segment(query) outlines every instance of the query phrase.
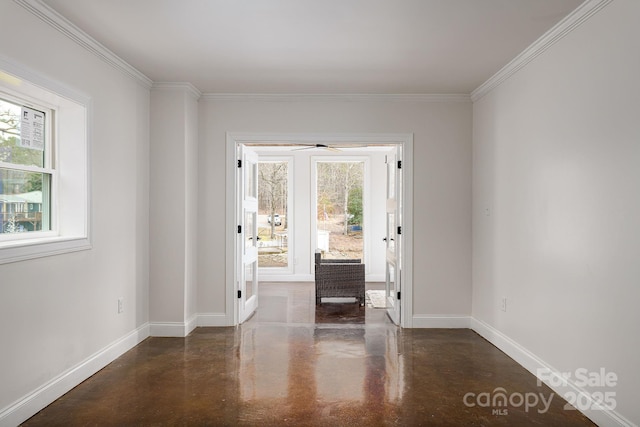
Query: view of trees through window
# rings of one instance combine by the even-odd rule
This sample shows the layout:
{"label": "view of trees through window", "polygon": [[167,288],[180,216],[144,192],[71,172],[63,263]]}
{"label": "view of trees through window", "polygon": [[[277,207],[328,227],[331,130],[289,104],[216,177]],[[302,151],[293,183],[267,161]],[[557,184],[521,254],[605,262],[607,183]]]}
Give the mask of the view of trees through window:
{"label": "view of trees through window", "polygon": [[322,161],[317,163],[317,206],[317,235],[318,249],[323,250],[323,257],[336,259],[363,258],[363,201],[364,161]]}
{"label": "view of trees through window", "polygon": [[288,259],[288,161],[261,161],[258,165],[258,235],[259,239],[258,246],[258,267],[288,267]]}
{"label": "view of trees through window", "polygon": [[[311,206],[311,212],[297,212],[301,215],[313,214],[314,209],[317,216],[317,244],[324,257],[336,259],[363,258],[363,203],[364,161],[320,161],[316,163],[317,191],[317,202],[315,207]],[[263,267],[288,267],[289,257],[289,249],[288,180],[289,165],[287,161],[260,161],[258,165],[259,182],[258,195],[258,266]]]}

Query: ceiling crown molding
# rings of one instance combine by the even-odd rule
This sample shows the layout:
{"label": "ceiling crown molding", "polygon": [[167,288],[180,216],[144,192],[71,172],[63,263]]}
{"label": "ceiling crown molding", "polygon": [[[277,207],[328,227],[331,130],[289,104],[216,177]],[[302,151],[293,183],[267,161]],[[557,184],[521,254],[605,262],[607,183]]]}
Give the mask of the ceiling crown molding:
{"label": "ceiling crown molding", "polygon": [[28,11],[84,48],[97,56],[112,66],[133,78],[147,88],[151,88],[152,84],[152,80],[119,57],[103,45],[94,39],[46,4],[39,0],[14,0],[14,2]]}
{"label": "ceiling crown molding", "polygon": [[151,89],[154,90],[175,90],[184,91],[192,95],[197,101],[203,94],[192,84],[188,82],[153,82]]}
{"label": "ceiling crown molding", "polygon": [[539,38],[489,79],[471,93],[471,100],[475,102],[501,84],[511,76],[568,34],[578,27],[588,19],[614,0],[587,0],[570,14]]}
{"label": "ceiling crown molding", "polygon": [[220,101],[271,102],[297,102],[304,101],[327,102],[337,101],[350,102],[367,102],[386,101],[409,102],[471,102],[471,97],[467,94],[282,94],[272,93],[268,94],[252,93],[206,93],[202,95],[202,99],[206,101]]}

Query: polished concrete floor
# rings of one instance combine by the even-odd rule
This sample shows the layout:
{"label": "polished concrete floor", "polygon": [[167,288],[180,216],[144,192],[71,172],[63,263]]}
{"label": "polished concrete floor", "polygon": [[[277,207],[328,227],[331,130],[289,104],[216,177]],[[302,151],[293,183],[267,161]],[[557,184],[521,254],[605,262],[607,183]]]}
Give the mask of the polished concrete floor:
{"label": "polished concrete floor", "polygon": [[548,388],[537,384],[536,378],[492,345],[470,330],[420,329],[400,329],[391,324],[384,310],[349,304],[323,304],[316,309],[312,284],[263,284],[260,293],[260,308],[254,317],[238,328],[198,328],[186,338],[149,338],[28,420],[26,426],[417,426],[425,425],[476,426],[593,426],[591,422],[575,410],[565,409],[566,402]]}

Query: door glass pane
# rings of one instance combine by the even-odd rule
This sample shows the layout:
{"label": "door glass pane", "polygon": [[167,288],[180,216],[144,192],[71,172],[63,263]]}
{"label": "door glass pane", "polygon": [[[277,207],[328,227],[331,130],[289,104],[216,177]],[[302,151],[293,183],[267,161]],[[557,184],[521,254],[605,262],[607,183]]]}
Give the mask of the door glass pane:
{"label": "door glass pane", "polygon": [[388,179],[387,186],[387,199],[391,199],[395,198],[395,167],[394,160],[392,157],[387,164],[387,175]]}
{"label": "door glass pane", "polygon": [[256,198],[256,193],[255,182],[257,165],[251,162],[247,162],[246,168],[245,183],[245,197],[250,198]]}
{"label": "door glass pane", "polygon": [[244,225],[245,229],[244,231],[245,239],[245,248],[249,248],[255,246],[255,240],[253,234],[253,228],[255,213],[251,212],[245,212],[245,221]]}
{"label": "door glass pane", "polygon": [[390,263],[386,266],[388,266],[387,271],[388,276],[387,279],[388,287],[388,291],[387,295],[391,300],[395,302],[394,296],[396,292],[395,289],[395,269],[393,264]]}
{"label": "door glass pane", "polygon": [[249,299],[254,293],[254,281],[256,276],[255,273],[256,266],[256,262],[253,262],[245,265],[245,299]]}
{"label": "door glass pane", "polygon": [[395,247],[395,214],[393,213],[388,213],[388,235],[389,237],[388,248],[393,251]]}
{"label": "door glass pane", "polygon": [[261,161],[258,165],[259,182],[258,195],[259,216],[258,233],[260,238],[259,247],[259,268],[279,268],[288,267],[289,230],[288,199],[288,161]]}
{"label": "door glass pane", "polygon": [[363,201],[364,179],[364,161],[342,161],[338,162],[324,161],[319,161],[316,168],[317,188],[316,210],[317,214],[317,247],[324,253],[323,257],[331,259],[363,259]]}

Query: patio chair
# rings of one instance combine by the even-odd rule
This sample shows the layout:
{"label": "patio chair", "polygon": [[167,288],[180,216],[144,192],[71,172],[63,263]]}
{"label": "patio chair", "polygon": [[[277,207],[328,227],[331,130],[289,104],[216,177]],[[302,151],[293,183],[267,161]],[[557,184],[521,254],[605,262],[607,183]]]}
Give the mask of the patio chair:
{"label": "patio chair", "polygon": [[360,259],[323,259],[320,252],[316,252],[315,257],[315,274],[316,304],[321,304],[321,298],[336,297],[340,298],[349,297],[355,297],[361,306],[365,304],[365,266]]}

